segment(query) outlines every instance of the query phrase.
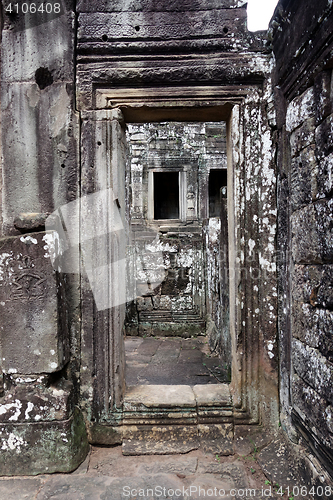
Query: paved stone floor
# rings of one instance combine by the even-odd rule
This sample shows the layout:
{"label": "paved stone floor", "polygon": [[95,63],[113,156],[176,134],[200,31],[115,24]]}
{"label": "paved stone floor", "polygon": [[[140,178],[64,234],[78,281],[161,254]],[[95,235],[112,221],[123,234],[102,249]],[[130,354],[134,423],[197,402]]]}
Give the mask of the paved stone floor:
{"label": "paved stone floor", "polygon": [[[290,500],[286,488],[300,484],[290,456],[282,438],[269,437],[259,428],[240,426],[241,433],[235,434],[235,454],[225,457],[195,449],[187,454],[123,456],[121,446],[109,447],[93,447],[84,463],[74,472],[67,474],[42,475],[35,477],[0,477],[0,500],[120,500],[124,499],[167,500],[192,500],[209,498],[228,500],[250,498],[261,500],[268,498]],[[128,337],[126,341],[127,385],[136,391],[140,386],[179,385],[216,384],[223,380],[223,370],[217,359],[209,355],[205,337],[187,340],[178,338],[146,338]],[[219,380],[220,369],[222,374]]]}
{"label": "paved stone floor", "polygon": [[184,455],[148,456],[123,456],[120,445],[112,448],[105,448],[92,447],[90,454],[84,463],[72,474],[57,474],[32,477],[0,478],[0,500],[106,500],[137,499],[153,500],[157,499],[182,500],[209,498],[228,500],[250,498],[262,499],[271,498],[287,498],[286,492],[283,496],[276,495],[273,479],[265,476],[254,451],[247,456],[237,455],[222,457],[196,450]]}
{"label": "paved stone floor", "polygon": [[136,337],[127,337],[125,341],[126,363],[126,386],[143,385],[184,385],[215,384],[228,381],[225,367],[218,357],[210,353],[206,337],[202,337],[185,339],[177,337],[148,338]]}

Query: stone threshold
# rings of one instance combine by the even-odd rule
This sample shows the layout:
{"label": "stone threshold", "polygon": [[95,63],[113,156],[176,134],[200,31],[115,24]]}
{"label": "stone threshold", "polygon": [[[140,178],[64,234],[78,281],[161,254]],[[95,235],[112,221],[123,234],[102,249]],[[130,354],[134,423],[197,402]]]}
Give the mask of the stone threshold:
{"label": "stone threshold", "polygon": [[162,454],[185,453],[195,449],[200,449],[222,455],[228,455],[233,454],[233,442],[234,432],[232,400],[228,384],[215,384],[213,385],[197,385],[193,386],[183,385],[145,385],[128,387],[125,394],[123,406],[122,449],[124,455]]}
{"label": "stone threshold", "polygon": [[143,405],[148,408],[179,407],[188,408],[188,407],[209,406],[232,407],[232,400],[228,384],[213,384],[209,385],[196,385],[192,386],[186,385],[141,385],[128,387],[125,393],[123,411],[132,411],[133,407],[139,404]]}

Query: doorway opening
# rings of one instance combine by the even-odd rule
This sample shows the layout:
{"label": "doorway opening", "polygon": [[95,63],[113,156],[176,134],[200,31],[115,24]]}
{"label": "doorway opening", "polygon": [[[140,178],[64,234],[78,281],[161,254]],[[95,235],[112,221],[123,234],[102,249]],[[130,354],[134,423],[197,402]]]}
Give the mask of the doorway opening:
{"label": "doorway opening", "polygon": [[154,182],[154,219],[158,220],[161,219],[179,219],[179,172],[153,172]]}
{"label": "doorway opening", "polygon": [[[221,247],[228,248],[228,224],[226,206],[227,166],[226,125],[224,121],[212,122],[196,122],[161,121],[145,123],[129,123],[127,129],[127,143],[126,190],[128,198],[131,235],[128,253],[128,280],[135,289],[135,299],[127,305],[125,332],[126,382],[128,387],[144,385],[185,385],[192,386],[230,382],[231,353],[224,344],[230,345],[229,316],[222,298],[228,295],[228,281],[222,278],[227,263],[221,260]],[[220,210],[224,203],[225,210]]]}

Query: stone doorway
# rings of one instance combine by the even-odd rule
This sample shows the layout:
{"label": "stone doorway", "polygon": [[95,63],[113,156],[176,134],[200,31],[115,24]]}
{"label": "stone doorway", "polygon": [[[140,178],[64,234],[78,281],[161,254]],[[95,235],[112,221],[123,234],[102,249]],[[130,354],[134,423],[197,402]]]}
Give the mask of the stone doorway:
{"label": "stone doorway", "polygon": [[[159,453],[168,440],[170,453],[180,447],[184,453],[200,446],[197,405],[199,397],[203,411],[211,411],[212,401],[216,412],[229,411],[231,400],[228,386],[223,382],[230,382],[231,359],[228,304],[224,299],[229,296],[228,267],[228,222],[226,206],[227,190],[226,122],[197,122],[163,121],[165,122],[128,123],[126,133],[127,151],[126,174],[126,191],[128,198],[130,235],[127,255],[129,296],[135,297],[127,306],[125,326],[125,373],[126,387],[124,399],[125,419],[123,446],[125,454]],[[230,423],[225,427],[213,430],[222,438],[220,452],[230,452]],[[158,425],[163,421],[170,425],[161,437]],[[178,433],[180,422],[187,430]],[[205,440],[215,439],[210,431]],[[205,384],[211,384],[209,390],[205,389]],[[140,422],[143,428],[135,429]],[[185,438],[186,445],[180,445]]]}
{"label": "stone doorway", "polygon": [[[126,136],[128,148],[126,180],[131,235],[128,248],[128,284],[134,291],[135,300],[127,304],[126,325],[127,344],[127,375],[131,386],[135,382],[134,371],[138,372],[136,384],[143,380],[148,384],[160,383],[163,373],[167,383],[199,383],[197,378],[185,375],[187,371],[197,371],[203,382],[230,381],[231,362],[228,302],[228,225],[226,205],[227,179],[226,122],[191,122],[167,121],[128,124]],[[183,362],[190,359],[197,364],[195,369],[189,362],[186,370]],[[139,372],[145,367],[152,374],[144,376]],[[147,366],[135,360],[135,351],[139,360],[145,358]],[[172,370],[183,372],[183,377],[176,377]]]}
{"label": "stone doorway", "polygon": [[[255,90],[248,96],[232,96],[233,102],[219,100],[219,89],[201,90],[198,86],[196,102],[184,104],[182,100],[173,100],[161,89],[156,90],[156,95],[161,91],[161,98],[155,103],[156,96],[150,99],[145,89],[136,91],[136,98],[126,101],[126,91],[96,89],[96,103],[99,109],[84,112],[82,126],[82,180],[83,194],[96,192],[107,187],[112,188],[114,201],[124,221],[130,220],[126,189],[129,172],[128,142],[125,129],[133,124],[159,124],[170,121],[188,123],[227,122],[227,197],[221,204],[221,210],[228,208],[228,253],[229,265],[222,277],[229,285],[222,288],[230,295],[215,297],[216,303],[228,307],[229,313],[221,316],[228,320],[221,331],[228,332],[231,367],[231,384],[211,384],[212,394],[207,395],[207,385],[185,386],[188,396],[170,397],[175,392],[181,394],[180,386],[154,386],[158,397],[151,400],[140,385],[139,393],[125,389],[125,354],[124,329],[127,309],[123,303],[104,311],[96,311],[89,283],[82,281],[82,364],[81,376],[82,400],[86,407],[91,442],[109,444],[141,441],[151,427],[156,438],[154,421],[158,427],[157,432],[162,432],[164,424],[188,426],[197,443],[200,432],[198,426],[207,424],[213,436],[216,422],[219,438],[223,433],[229,444],[225,447],[230,451],[232,436],[226,437],[237,425],[259,423],[260,409],[256,387],[259,386],[259,322],[255,329],[247,311],[259,311],[258,294],[252,292],[253,272],[258,267],[255,260],[256,256],[251,254],[254,241],[259,243],[267,234],[259,232],[257,194],[249,198],[244,183],[249,174],[245,169],[248,150],[244,148],[244,130],[249,120],[248,108],[259,106]],[[185,207],[199,211],[199,207],[185,189],[181,190],[180,186],[186,186],[187,169],[185,169],[169,182],[179,190],[179,203],[171,208],[171,213],[179,216],[182,227],[194,226],[194,221],[184,219]],[[106,249],[112,249],[112,271],[108,277],[111,290],[117,282],[117,265],[126,255],[126,248],[133,249],[128,240],[133,232],[127,228],[106,244]],[[155,203],[148,203],[152,187],[159,189],[161,166],[154,163],[146,178],[146,219],[153,229],[161,220],[154,220]],[[213,301],[203,303],[205,334],[214,330]],[[205,217],[214,220],[209,214],[215,214],[214,191],[206,187]],[[258,285],[269,287],[275,283],[262,276],[264,283],[256,282],[254,290],[258,290]],[[246,201],[247,217],[253,212],[253,221],[245,226],[244,211]],[[148,231],[137,232],[146,239],[153,235],[151,243],[156,238],[156,229],[154,235]],[[142,434],[133,437],[130,431],[142,425]],[[177,270],[177,259],[173,265],[172,256],[169,261],[171,271]],[[183,95],[184,89],[176,88],[173,93]],[[254,149],[260,146],[257,138],[253,138]],[[163,226],[162,239],[170,232]],[[170,226],[174,219],[166,219],[166,226]],[[205,226],[214,233],[214,224]],[[207,303],[211,308],[210,318],[207,312]],[[206,95],[211,91],[211,103]],[[179,238],[179,229],[173,235]],[[178,420],[182,414],[186,420]],[[136,294],[130,301],[133,305]],[[159,437],[162,444],[165,436]],[[137,295],[145,300],[144,294]],[[265,210],[270,207],[266,202]],[[209,205],[209,193],[212,199]]]}

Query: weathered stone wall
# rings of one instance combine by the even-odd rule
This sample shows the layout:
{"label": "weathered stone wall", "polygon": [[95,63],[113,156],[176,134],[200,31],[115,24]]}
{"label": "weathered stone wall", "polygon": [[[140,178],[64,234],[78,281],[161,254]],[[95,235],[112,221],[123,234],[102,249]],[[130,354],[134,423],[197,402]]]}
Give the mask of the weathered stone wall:
{"label": "weathered stone wall", "polygon": [[[5,16],[2,45],[3,241],[3,261],[6,265],[6,280],[1,283],[3,302],[23,297],[15,312],[22,320],[16,346],[10,344],[10,337],[16,324],[7,311],[1,348],[16,355],[16,362],[4,365],[5,381],[1,403],[1,446],[4,451],[0,472],[6,474],[47,472],[73,469],[87,453],[86,431],[91,443],[114,444],[122,440],[124,381],[124,355],[123,334],[125,307],[119,293],[125,282],[121,263],[130,234],[127,225],[131,217],[126,201],[125,178],[127,148],[125,130],[127,124],[158,122],[169,120],[198,122],[227,121],[228,199],[228,242],[230,277],[230,330],[232,361],[232,408],[221,418],[230,431],[242,435],[243,425],[262,424],[275,429],[278,424],[277,403],[276,274],[274,248],[276,232],[276,210],[273,132],[275,121],[270,74],[273,62],[268,42],[262,34],[250,34],[246,28],[246,1],[227,0],[108,2],[77,2],[75,13],[71,2],[60,3],[65,12],[38,19],[31,15]],[[47,215],[56,210],[61,214],[69,202],[82,208],[79,219],[82,260],[76,262],[79,273],[55,271],[45,256],[44,224]],[[107,288],[108,307],[99,310],[92,285],[100,278]],[[99,204],[93,215],[89,214],[89,199],[106,191],[108,210]],[[110,213],[119,215],[123,225],[113,232],[111,221],[105,232],[103,225]],[[96,261],[96,266],[84,267],[87,255]],[[219,304],[212,292],[212,316]],[[208,240],[213,244],[215,227],[210,227]],[[188,211],[195,209],[192,196],[188,200]],[[46,315],[43,311],[46,289],[48,301]],[[28,351],[19,356],[15,352],[20,346]],[[77,406],[84,412],[85,427],[82,422]],[[178,264],[174,268],[170,259],[170,270],[176,273]],[[74,96],[74,74],[77,78]],[[79,115],[75,112],[74,97]]]}
{"label": "weathered stone wall", "polygon": [[281,1],[271,26],[276,63],[275,83],[278,112],[278,142],[279,244],[278,248],[279,276],[279,319],[281,392],[281,423],[292,439],[298,441],[301,436],[332,473],[333,432],[332,415],[333,343],[332,339],[333,317],[332,287],[333,255],[332,216],[333,212],[332,187],[332,136],[333,108],[331,42],[328,37],[333,27],[333,11],[330,2],[285,2]]}
{"label": "weathered stone wall", "polygon": [[[110,155],[108,140],[100,140],[99,146],[89,139],[89,113],[100,113],[101,121],[107,121],[108,110],[120,109],[126,124],[172,121],[227,121],[228,142],[228,213],[230,285],[230,330],[232,358],[232,387],[235,424],[266,423],[274,428],[278,426],[276,314],[276,272],[274,248],[276,231],[276,213],[274,151],[271,134],[275,119],[270,76],[273,63],[270,46],[264,35],[249,33],[246,27],[246,2],[229,0],[218,2],[207,0],[178,2],[142,0],[138,2],[78,2],[77,73],[77,107],[86,119],[83,150],[88,153],[82,179],[83,185],[90,182],[93,171],[89,166],[88,156],[93,159],[100,154]],[[95,371],[90,369],[91,363],[84,363],[85,395],[89,392],[89,379],[98,398],[87,397],[88,416],[93,409],[96,429],[100,422],[103,428],[99,435],[95,434],[91,439],[106,444],[122,437],[112,435],[111,425],[121,422],[121,413],[110,408],[105,412],[101,403],[111,377],[117,377],[112,360],[114,350],[102,351],[103,329],[110,328],[111,340],[113,331],[107,318],[94,328],[88,309],[83,308],[83,321],[86,325],[84,351],[88,353],[95,349],[101,361]]]}

